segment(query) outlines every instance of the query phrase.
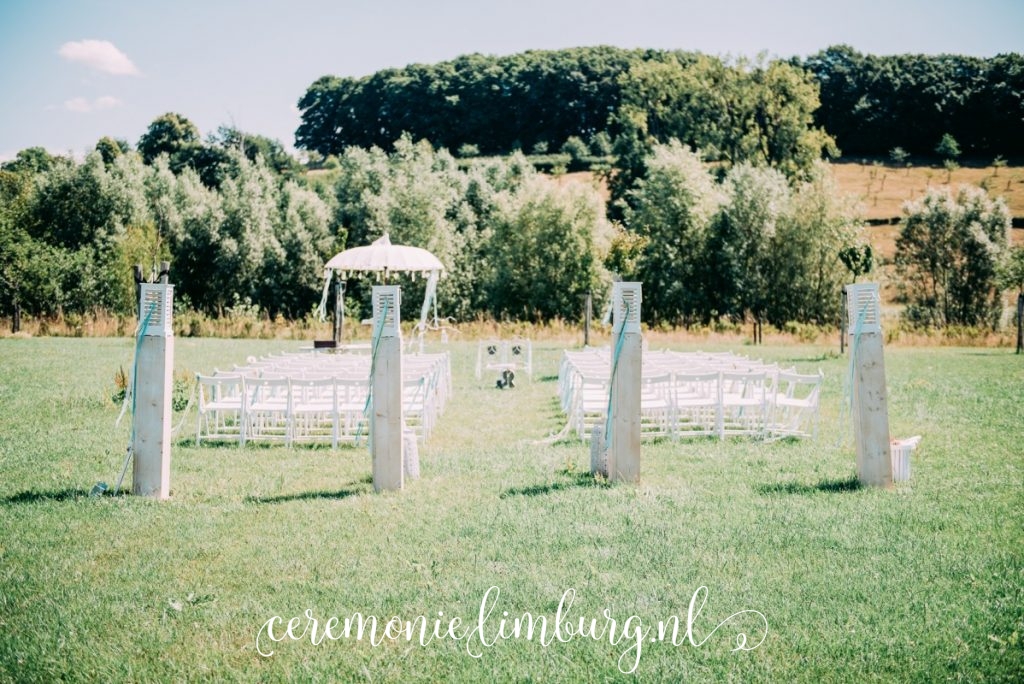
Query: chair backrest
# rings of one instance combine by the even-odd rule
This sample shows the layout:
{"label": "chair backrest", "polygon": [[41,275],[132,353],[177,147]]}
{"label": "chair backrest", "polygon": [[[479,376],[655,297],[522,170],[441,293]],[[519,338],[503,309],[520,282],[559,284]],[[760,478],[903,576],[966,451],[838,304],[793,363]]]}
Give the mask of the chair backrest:
{"label": "chair backrest", "polygon": [[816,399],[820,395],[820,391],[823,380],[823,373],[819,370],[818,374],[801,374],[796,372],[786,371],[778,373],[777,393],[789,399],[803,399],[807,400]]}
{"label": "chair backrest", "polygon": [[246,393],[245,378],[242,374],[230,374],[204,375],[196,373],[196,378],[198,389],[200,411],[210,402],[238,401],[240,405]]}

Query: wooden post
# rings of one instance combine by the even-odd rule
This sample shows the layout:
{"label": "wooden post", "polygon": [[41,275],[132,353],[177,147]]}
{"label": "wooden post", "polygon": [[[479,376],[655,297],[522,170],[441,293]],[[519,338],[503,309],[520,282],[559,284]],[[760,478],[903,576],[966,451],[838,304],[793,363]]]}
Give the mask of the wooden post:
{"label": "wooden post", "polygon": [[161,499],[169,499],[170,485],[170,451],[172,431],[171,403],[173,379],[174,340],[172,322],[173,300],[173,285],[168,285],[165,266],[159,284],[140,284],[140,336],[136,361],[137,375],[134,379],[135,405],[132,451],[133,457],[133,494]]}
{"label": "wooden post", "polygon": [[615,282],[613,286],[614,325],[612,338],[613,350],[610,396],[610,414],[607,418],[607,428],[610,432],[608,443],[608,467],[610,481],[638,482],[640,475],[640,467],[642,348],[640,324],[640,310],[642,297],[641,282]]}
{"label": "wooden post", "polygon": [[855,430],[856,456],[858,478],[862,485],[888,488],[892,486],[892,471],[886,383],[878,283],[846,286],[849,315],[850,344],[852,371],[853,421]]}
{"label": "wooden post", "polygon": [[1017,336],[1016,353],[1019,354],[1024,353],[1024,292],[1019,292],[1017,300]]}
{"label": "wooden post", "polygon": [[589,336],[592,317],[592,292],[588,292],[585,297],[584,326],[584,347],[589,347]]}
{"label": "wooden post", "polygon": [[840,336],[840,353],[841,355],[845,353],[845,340],[847,332],[847,328],[846,324],[847,320],[847,293],[845,289],[841,292]]}
{"label": "wooden post", "polygon": [[345,285],[336,272],[334,274],[334,294],[333,325],[333,333],[332,337],[336,347],[342,343],[343,323],[343,318],[344,314],[343,307],[343,300]]}
{"label": "wooden post", "polygon": [[400,286],[374,286],[372,291],[373,307],[373,327],[375,338],[372,342],[371,382],[372,402],[370,441],[372,456],[373,483],[376,491],[391,490],[401,490],[403,486],[402,371],[400,316]]}

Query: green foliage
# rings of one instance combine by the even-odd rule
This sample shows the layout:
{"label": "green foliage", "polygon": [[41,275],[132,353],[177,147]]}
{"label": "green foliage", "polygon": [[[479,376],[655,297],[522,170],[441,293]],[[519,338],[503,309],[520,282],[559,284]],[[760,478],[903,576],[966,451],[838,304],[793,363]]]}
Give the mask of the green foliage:
{"label": "green foliage", "polygon": [[846,280],[840,255],[845,249],[862,243],[861,224],[854,207],[837,192],[832,175],[824,162],[814,166],[808,178],[796,184],[793,190],[790,207],[779,224],[771,249],[773,263],[767,287],[770,295],[766,319],[776,327],[792,321],[832,326],[839,317],[840,293]]}
{"label": "green foliage", "polygon": [[942,137],[934,149],[935,153],[942,158],[946,162],[953,162],[961,155],[961,150],[959,145],[954,137],[948,133],[944,133]]}
{"label": "green foliage", "polygon": [[195,124],[180,114],[170,112],[162,115],[153,121],[138,142],[137,149],[147,164],[152,163],[159,156],[165,154],[170,158],[171,167],[177,171],[189,163],[192,157],[201,147],[200,134]]}
{"label": "green foliage", "polygon": [[902,166],[909,158],[909,153],[901,147],[898,146],[893,148],[889,152],[889,157],[893,163],[898,166]]}
{"label": "green foliage", "polygon": [[[195,446],[193,413],[172,446],[171,501],[129,496],[87,496],[97,480],[115,484],[129,433],[107,396],[114,370],[132,363],[132,340],[4,339],[0,342],[0,386],[6,388],[0,444],[1,597],[9,629],[0,630],[0,679],[6,681],[189,680],[204,672],[219,681],[504,681],[527,677],[545,682],[622,681],[616,661],[631,641],[577,637],[543,647],[536,637],[501,640],[474,659],[460,642],[438,637],[424,646],[398,638],[373,647],[365,639],[283,641],[270,659],[253,654],[254,633],[272,616],[301,618],[308,607],[319,620],[320,637],[329,616],[375,615],[381,618],[426,616],[429,631],[439,611],[471,628],[488,587],[501,588],[487,627],[492,635],[503,612],[546,618],[550,632],[563,591],[577,590],[569,618],[595,618],[600,633],[606,607],[620,629],[628,615],[656,631],[658,621],[679,617],[681,644],[645,642],[635,679],[767,682],[956,681],[1014,682],[1024,667],[1021,568],[1024,564],[1024,511],[1021,506],[1020,396],[1024,367],[1003,350],[886,347],[889,422],[895,436],[925,435],[913,457],[910,487],[894,491],[857,487],[848,420],[839,418],[848,363],[816,345],[766,345],[757,354],[803,372],[824,371],[819,439],[755,443],[742,439],[645,442],[642,486],[600,483],[588,477],[589,453],[585,443],[537,444],[565,420],[554,405],[555,376],[565,342],[534,343],[535,381],[501,393],[473,379],[476,342],[451,342],[454,392],[429,441],[419,448],[422,476],[394,495],[374,494],[366,447]],[[176,364],[205,372],[292,346],[284,341],[203,339],[176,345]],[[734,651],[741,628],[754,644],[759,636],[739,616],[711,634],[715,626],[739,610],[759,610],[769,623],[768,640],[755,651]],[[710,592],[694,627],[698,648],[684,637],[689,599],[700,585]],[[705,351],[736,350],[704,340]]]}
{"label": "green foliage", "polygon": [[30,175],[48,172],[60,158],[48,153],[44,147],[30,147],[17,152],[15,159],[0,164],[0,169],[16,174],[26,174]]}
{"label": "green foliage", "polygon": [[126,152],[130,151],[130,146],[125,140],[116,140],[108,136],[103,136],[96,144],[95,149],[100,155],[107,166],[113,164],[116,159]]}
{"label": "green foliage", "polygon": [[1006,253],[997,273],[998,281],[998,286],[1003,289],[1008,289],[1015,290],[1019,293],[1024,293],[1024,245],[1018,245],[1009,249]]}
{"label": "green foliage", "polygon": [[599,130],[590,139],[589,147],[592,154],[599,157],[607,157],[613,155],[613,143],[610,135],[604,130]]}
{"label": "green foliage", "polygon": [[487,255],[492,270],[485,278],[490,313],[498,318],[510,317],[521,320],[578,319],[580,310],[580,296],[590,291],[600,293],[603,288],[600,264],[610,240],[610,231],[604,219],[604,207],[599,195],[587,187],[575,184],[559,189],[541,176],[532,176],[518,187],[498,193],[495,199],[496,208]]}
{"label": "green foliage", "polygon": [[921,199],[904,205],[905,220],[897,241],[896,261],[901,278],[900,286],[908,305],[906,316],[911,323],[924,326],[938,325],[997,326],[1001,304],[996,280],[997,269],[1007,245],[1011,217],[1002,198],[991,199],[982,189],[962,185],[955,193],[948,189],[933,188]]}
{"label": "green foliage", "polygon": [[799,68],[777,61],[739,59],[734,65],[717,58],[701,55],[693,59],[638,62],[621,78],[622,104],[612,118],[612,128],[616,131],[617,173],[611,187],[614,202],[628,201],[629,189],[646,172],[643,163],[653,144],[677,139],[702,153],[709,160],[723,162],[725,168],[743,163],[780,169],[787,177],[797,178],[809,174],[812,164],[824,154],[837,154],[833,141],[822,129],[813,126],[813,112],[818,106],[817,85]]}
{"label": "green foliage", "polygon": [[569,136],[560,148],[560,152],[567,154],[575,161],[581,160],[590,155],[590,151],[585,142],[577,136]]}
{"label": "green foliage", "polygon": [[870,244],[866,243],[862,245],[853,245],[840,249],[838,256],[841,262],[851,274],[854,281],[861,275],[868,273],[872,270],[874,261],[873,254]]}
{"label": "green foliage", "polygon": [[839,146],[849,155],[881,157],[899,144],[914,155],[932,155],[938,140],[946,133],[954,137],[966,155],[1002,153],[1015,156],[1024,152],[1024,55],[1017,53],[1002,54],[988,59],[964,56],[911,54],[883,56],[861,54],[848,46],[841,45],[831,47],[798,63],[813,74],[821,89],[821,106],[814,121],[834,136]]}
{"label": "green foliage", "polygon": [[702,294],[695,284],[700,282],[708,231],[722,200],[722,193],[697,153],[675,140],[665,145],[657,145],[646,163],[646,174],[629,193],[624,213],[624,225],[645,241],[635,273],[622,273],[624,278],[644,282],[644,305],[642,311],[645,320],[654,322],[666,320],[673,322],[688,319],[702,311]]}
{"label": "green foliage", "polygon": [[742,319],[748,311],[758,321],[766,314],[771,296],[768,279],[774,265],[771,260],[772,248],[779,224],[790,207],[790,189],[784,176],[778,170],[756,167],[744,163],[731,168],[723,181],[724,200],[712,225],[708,238],[708,257],[706,282],[707,304],[713,310]]}
{"label": "green foliage", "polygon": [[651,322],[706,322],[724,317],[742,321],[748,314],[780,327],[790,321],[830,326],[836,319],[843,276],[839,253],[858,243],[859,227],[854,210],[838,199],[828,169],[823,164],[812,167],[806,180],[790,184],[779,170],[742,164],[730,168],[719,185],[694,152],[674,142],[665,146],[657,145],[647,163],[647,174],[630,193],[623,220],[630,236],[617,235],[610,253],[609,267],[628,279],[642,280],[645,285],[644,316]]}

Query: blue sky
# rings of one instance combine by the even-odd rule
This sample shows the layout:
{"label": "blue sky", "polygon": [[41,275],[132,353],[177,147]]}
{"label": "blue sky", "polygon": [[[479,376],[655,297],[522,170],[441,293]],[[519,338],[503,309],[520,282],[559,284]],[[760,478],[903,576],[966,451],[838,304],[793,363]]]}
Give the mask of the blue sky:
{"label": "blue sky", "polygon": [[362,76],[383,68],[442,61],[473,52],[502,56],[526,50],[598,45],[694,50],[717,55],[807,56],[831,45],[845,43],[866,54],[949,53],[982,56],[1024,51],[1024,0],[874,0],[835,2],[828,0],[505,0],[288,0],[280,2],[265,0],[0,0],[0,160],[11,158],[18,150],[33,146],[81,156],[106,134],[134,143],[156,117],[168,111],[179,112],[196,123],[204,137],[223,123],[275,138],[291,148],[299,118],[295,103],[320,75]]}

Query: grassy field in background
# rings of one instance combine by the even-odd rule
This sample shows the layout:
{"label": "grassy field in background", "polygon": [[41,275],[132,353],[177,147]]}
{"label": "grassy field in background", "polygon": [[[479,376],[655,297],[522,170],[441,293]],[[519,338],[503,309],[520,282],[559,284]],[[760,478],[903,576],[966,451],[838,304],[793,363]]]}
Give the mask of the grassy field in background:
{"label": "grassy field in background", "polygon": [[[292,680],[297,681],[1022,681],[1024,668],[1024,360],[1005,349],[892,348],[886,354],[892,435],[922,434],[910,486],[891,492],[857,487],[849,423],[841,410],[847,361],[825,346],[723,347],[826,374],[819,438],[763,443],[740,439],[644,444],[641,484],[606,486],[587,475],[589,449],[580,443],[537,444],[562,426],[554,382],[562,343],[547,340],[535,346],[536,378],[505,392],[474,380],[475,343],[452,343],[455,395],[429,443],[420,446],[421,477],[400,493],[374,495],[366,446],[337,449],[193,445],[194,415],[188,416],[172,455],[171,501],[158,502],[126,496],[87,497],[95,481],[115,482],[129,435],[125,424],[115,428],[114,373],[132,364],[132,339],[0,339],[0,681]],[[541,643],[524,638],[501,640],[472,658],[464,641],[436,638],[425,646],[400,640],[281,641],[270,658],[257,654],[254,637],[271,617],[379,615],[439,619],[475,624],[489,588],[499,587],[488,626],[531,612],[552,622],[565,591],[576,590],[570,619],[639,619],[644,630],[677,615],[684,629],[692,595],[706,586],[706,602],[693,624],[697,645],[644,640],[635,674],[621,674],[635,659],[633,635]],[[301,343],[272,340],[177,339],[176,370],[206,371]],[[755,650],[732,652],[741,630],[756,644],[763,632],[750,612],[713,629],[736,612],[757,610],[766,618],[768,635]]]}

